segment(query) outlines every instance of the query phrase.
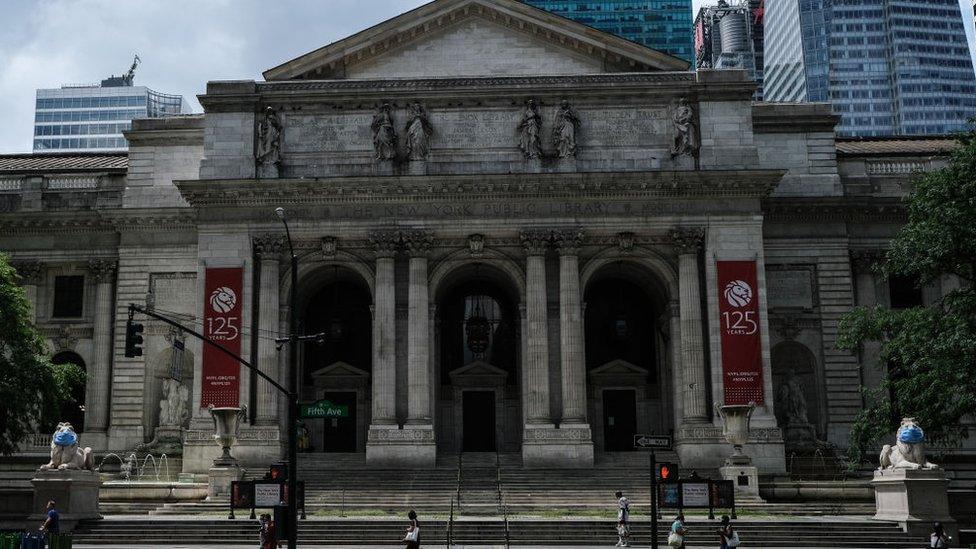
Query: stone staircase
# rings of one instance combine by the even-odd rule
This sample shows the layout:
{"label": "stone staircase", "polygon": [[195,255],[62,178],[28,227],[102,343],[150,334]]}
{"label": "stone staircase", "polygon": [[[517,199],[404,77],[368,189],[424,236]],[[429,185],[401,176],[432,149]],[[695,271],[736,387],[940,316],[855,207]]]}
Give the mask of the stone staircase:
{"label": "stone staircase", "polygon": [[[917,540],[911,540],[894,525],[865,521],[824,520],[820,521],[755,521],[743,520],[736,523],[743,541],[749,547],[803,547],[860,548],[901,548],[921,545]],[[150,528],[144,519],[113,519],[82,523],[74,533],[75,544],[116,545],[165,543],[178,538],[182,544],[249,544],[256,542],[257,522],[249,520],[196,520],[190,519],[154,520]],[[575,520],[517,520],[506,523],[500,520],[477,519],[456,521],[449,527],[453,544],[503,544],[508,540],[514,545],[612,545],[616,540],[613,521]],[[308,520],[299,522],[299,539],[302,544],[338,545],[343,544],[364,546],[397,543],[403,536],[406,520]],[[713,521],[689,520],[687,543],[696,546],[715,546],[717,522]],[[449,525],[445,520],[427,520],[422,519],[422,540],[428,544],[443,544],[447,541]],[[635,521],[632,528],[636,544],[646,544],[650,534],[650,522]],[[659,524],[660,543],[664,546],[669,524],[663,520]]]}

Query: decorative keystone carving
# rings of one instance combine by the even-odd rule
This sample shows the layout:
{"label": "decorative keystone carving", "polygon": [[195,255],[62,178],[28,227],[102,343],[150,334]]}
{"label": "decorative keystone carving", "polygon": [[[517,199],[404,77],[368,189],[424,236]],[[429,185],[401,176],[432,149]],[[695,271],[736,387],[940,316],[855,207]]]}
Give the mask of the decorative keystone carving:
{"label": "decorative keystone carving", "polygon": [[634,250],[636,235],[631,232],[622,232],[617,234],[616,239],[616,243],[620,251],[625,252],[630,252]]}
{"label": "decorative keystone carving", "polygon": [[413,256],[424,256],[429,250],[433,243],[433,237],[430,232],[421,230],[410,230],[401,233],[401,239],[409,254]]}
{"label": "decorative keystone carving", "polygon": [[368,238],[369,242],[375,249],[377,257],[393,257],[395,254],[400,244],[400,233],[393,231],[373,232]]}
{"label": "decorative keystone carving", "polygon": [[580,229],[567,229],[565,230],[554,230],[552,233],[552,239],[558,248],[560,255],[575,255],[581,246],[584,239],[584,232]]}
{"label": "decorative keystone carving", "polygon": [[470,254],[476,256],[482,254],[484,250],[485,240],[484,235],[478,234],[473,234],[468,237],[468,246]]}
{"label": "decorative keystone carving", "polygon": [[680,255],[696,253],[700,250],[704,242],[705,228],[697,227],[699,228],[683,228],[670,230],[668,235],[672,244]]}
{"label": "decorative keystone carving", "polygon": [[71,326],[61,325],[57,334],[53,339],[56,347],[59,351],[72,350],[77,342],[78,338]]}
{"label": "decorative keystone carving", "polygon": [[268,234],[257,236],[252,238],[252,243],[255,253],[263,259],[275,259],[280,255],[284,248],[285,244],[285,239],[282,235],[276,234]]}
{"label": "decorative keystone carving", "polygon": [[338,240],[334,237],[329,236],[327,237],[323,237],[321,243],[321,248],[322,252],[325,257],[332,257],[336,256],[338,248]]}
{"label": "decorative keystone carving", "polygon": [[852,266],[855,273],[868,273],[873,272],[874,268],[884,260],[886,252],[884,249],[861,249],[859,250],[852,250],[850,253]]}
{"label": "decorative keystone carving", "polygon": [[118,267],[118,263],[116,260],[100,259],[89,260],[88,269],[89,274],[96,283],[106,283],[111,281]]}
{"label": "decorative keystone carving", "polygon": [[548,231],[525,231],[520,234],[520,240],[523,247],[528,255],[544,255],[551,241],[551,233]]}
{"label": "decorative keystone carving", "polygon": [[25,285],[37,285],[42,281],[44,268],[43,264],[38,261],[28,261],[14,261],[12,265],[21,279],[21,283]]}

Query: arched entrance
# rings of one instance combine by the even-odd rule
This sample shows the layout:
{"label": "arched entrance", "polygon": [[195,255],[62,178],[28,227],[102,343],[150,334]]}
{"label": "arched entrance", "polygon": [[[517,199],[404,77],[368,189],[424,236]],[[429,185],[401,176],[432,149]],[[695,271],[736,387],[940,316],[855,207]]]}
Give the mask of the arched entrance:
{"label": "arched entrance", "polygon": [[371,299],[369,288],[354,271],[337,266],[322,267],[306,284],[301,303],[302,332],[306,334],[324,334],[318,341],[308,342],[302,348],[301,365],[302,402],[308,404],[325,400],[336,406],[348,409],[348,417],[303,419],[303,450],[318,452],[364,452],[371,399],[370,375],[372,370]]}
{"label": "arched entrance", "polygon": [[601,267],[588,279],[584,295],[585,308],[584,317],[586,366],[588,374],[588,402],[596,450],[607,452],[633,450],[633,435],[639,433],[667,434],[672,428],[670,368],[670,341],[671,325],[666,291],[653,274],[641,266],[622,261],[609,263]]}
{"label": "arched entrance", "polygon": [[436,379],[438,383],[437,406],[437,430],[438,452],[518,452],[521,447],[521,409],[519,385],[520,331],[519,296],[507,274],[487,263],[472,263],[456,268],[436,291],[436,315],[434,337]]}
{"label": "arched entrance", "polygon": [[[62,403],[57,421],[71,423],[76,433],[84,432],[85,424],[86,382],[84,380],[70,387],[70,394],[68,399]],[[71,351],[64,351],[55,355],[51,361],[54,365],[67,364],[73,364],[77,366],[87,374],[86,362],[76,353]],[[55,425],[51,425],[48,429],[53,432]]]}

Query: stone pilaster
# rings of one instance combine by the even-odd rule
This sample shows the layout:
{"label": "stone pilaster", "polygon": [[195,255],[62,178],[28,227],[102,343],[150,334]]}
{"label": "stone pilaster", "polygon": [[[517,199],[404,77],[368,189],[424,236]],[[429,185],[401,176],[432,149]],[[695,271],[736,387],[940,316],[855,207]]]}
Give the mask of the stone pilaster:
{"label": "stone pilaster", "polygon": [[547,292],[545,254],[550,241],[549,233],[533,232],[521,234],[521,240],[526,253],[526,317],[527,341],[526,356],[523,365],[527,373],[524,388],[525,420],[527,424],[551,425],[549,395],[549,381],[548,370],[549,364],[547,318]]}
{"label": "stone pilaster", "polygon": [[88,432],[103,433],[107,431],[109,420],[109,399],[111,383],[111,365],[113,349],[112,332],[114,317],[113,313],[114,297],[113,286],[118,265],[116,260],[95,259],[89,262],[88,272],[95,285],[95,303],[93,327],[93,360],[88,369],[89,381],[87,385],[85,430]]}
{"label": "stone pilaster", "polygon": [[560,288],[559,293],[562,395],[562,424],[586,424],[586,378],[583,342],[582,315],[578,251],[584,234],[579,231],[558,232],[555,239],[560,257]]}
{"label": "stone pilaster", "polygon": [[378,425],[396,425],[396,389],[395,352],[396,340],[394,259],[400,238],[394,233],[376,233],[370,237],[376,251],[376,268],[375,291],[373,309],[373,400],[372,423]]}
{"label": "stone pilaster", "polygon": [[674,229],[670,234],[671,240],[678,254],[679,264],[679,292],[681,339],[681,362],[680,375],[683,405],[683,423],[702,423],[708,420],[707,400],[703,337],[703,322],[701,306],[699,267],[699,257],[704,235],[704,229]]}
{"label": "stone pilaster", "polygon": [[[280,308],[280,281],[279,277],[280,255],[286,243],[281,235],[272,234],[258,236],[253,239],[254,250],[260,263],[260,272],[258,336],[257,366],[260,372],[274,379],[281,379],[277,376],[279,356],[273,336],[278,333]],[[277,410],[278,391],[266,381],[258,378],[256,392],[257,396],[255,420],[256,425],[277,426]]]}
{"label": "stone pilaster", "polygon": [[31,308],[30,319],[31,323],[36,323],[38,306],[37,297],[37,289],[43,278],[44,272],[43,263],[36,261],[14,261],[12,265],[21,279],[20,283],[24,289],[26,296]]}

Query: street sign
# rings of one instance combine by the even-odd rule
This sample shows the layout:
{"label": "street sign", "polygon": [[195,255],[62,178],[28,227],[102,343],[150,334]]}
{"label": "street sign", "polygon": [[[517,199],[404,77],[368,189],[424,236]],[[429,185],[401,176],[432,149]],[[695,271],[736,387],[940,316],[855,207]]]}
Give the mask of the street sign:
{"label": "street sign", "polygon": [[328,400],[321,400],[311,404],[302,404],[300,408],[300,418],[304,419],[325,418],[349,418],[349,410],[347,405],[337,405]]}
{"label": "street sign", "polygon": [[672,437],[667,435],[634,434],[634,449],[657,450],[670,450],[672,447]]}

